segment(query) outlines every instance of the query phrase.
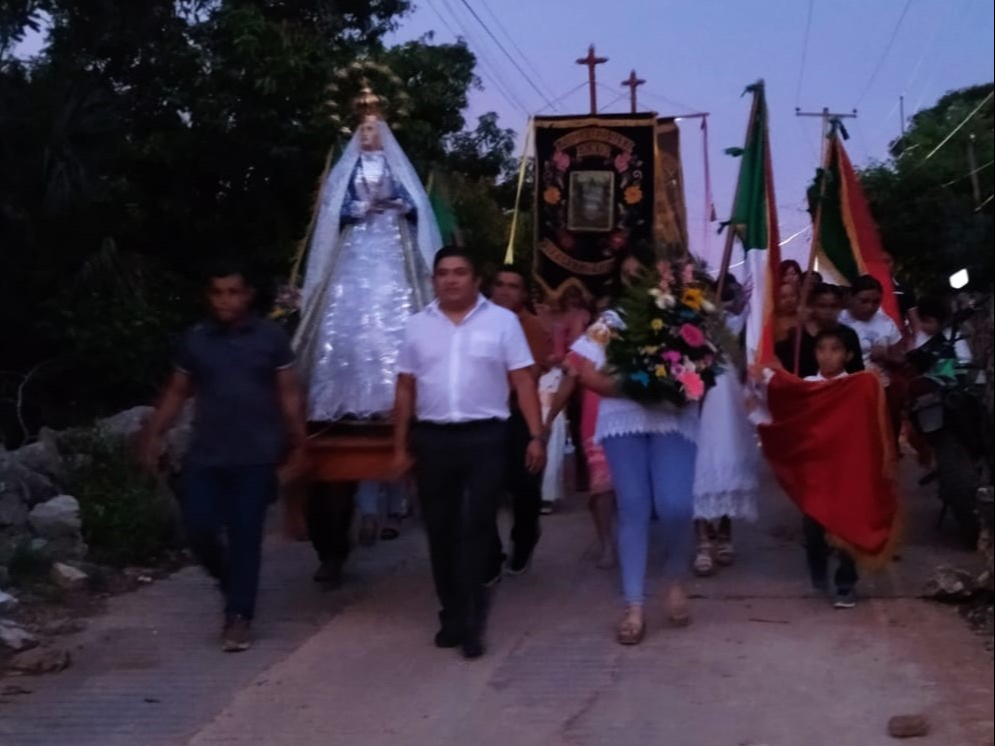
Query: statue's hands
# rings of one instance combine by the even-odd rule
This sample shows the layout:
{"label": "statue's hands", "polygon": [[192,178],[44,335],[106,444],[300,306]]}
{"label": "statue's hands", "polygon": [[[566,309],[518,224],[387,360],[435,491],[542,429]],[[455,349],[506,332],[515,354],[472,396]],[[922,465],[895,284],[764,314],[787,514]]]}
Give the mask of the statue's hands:
{"label": "statue's hands", "polygon": [[355,219],[360,219],[366,216],[371,211],[371,205],[367,202],[359,200],[353,200],[349,206],[349,216]]}

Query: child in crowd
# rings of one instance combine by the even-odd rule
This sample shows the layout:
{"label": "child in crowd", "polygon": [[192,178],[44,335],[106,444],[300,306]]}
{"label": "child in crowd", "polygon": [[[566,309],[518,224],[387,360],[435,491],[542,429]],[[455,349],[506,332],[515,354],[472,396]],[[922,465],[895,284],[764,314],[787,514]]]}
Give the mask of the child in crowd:
{"label": "child in crowd", "polygon": [[900,387],[892,387],[889,371],[904,366],[903,333],[892,319],[881,310],[884,289],[878,279],[864,274],[852,283],[849,308],[840,315],[840,322],[854,329],[859,339],[865,368],[879,373],[881,382],[885,390],[896,447],[901,429],[904,398]]}
{"label": "child in crowd", "polygon": [[[839,330],[850,354],[845,368],[849,374],[864,370],[864,365],[860,339],[853,329],[840,323],[839,319],[843,302],[843,290],[838,286],[821,283],[812,288],[809,295],[808,306],[808,318],[793,329],[785,340],[776,345],[775,353],[782,366],[787,370],[803,378],[815,375],[819,371],[815,351],[815,339],[822,330]],[[797,355],[797,371],[795,369]]]}
{"label": "child in crowd", "polygon": [[802,511],[807,564],[813,586],[823,592],[829,589],[829,565],[833,550],[827,537],[831,535],[840,561],[833,578],[835,608],[848,609],[856,606],[857,555],[872,563],[885,561],[892,545],[897,508],[897,497],[889,466],[891,451],[891,432],[878,416],[883,394],[878,376],[865,373],[847,374],[846,366],[851,355],[841,329],[820,330],[814,342],[818,371],[802,381],[780,369],[757,367],[753,378],[766,384],[767,415],[759,430],[765,454],[781,486]]}
{"label": "child in crowd", "polygon": [[[847,365],[854,355],[847,347],[847,336],[841,328],[821,330],[815,338],[814,346],[818,369],[816,373],[803,379],[812,382],[831,382],[848,376]],[[828,566],[831,550],[826,538],[826,529],[810,516],[804,516],[803,523],[807,561],[813,587],[822,593],[828,591]],[[834,579],[835,587],[835,607],[841,609],[853,608],[856,604],[855,587],[859,577],[854,559],[845,551],[838,551],[839,563]]]}

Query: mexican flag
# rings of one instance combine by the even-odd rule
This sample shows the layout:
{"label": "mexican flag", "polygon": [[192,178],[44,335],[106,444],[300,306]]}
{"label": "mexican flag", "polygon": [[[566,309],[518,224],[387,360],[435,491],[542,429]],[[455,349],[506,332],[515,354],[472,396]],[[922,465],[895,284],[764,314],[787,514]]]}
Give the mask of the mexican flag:
{"label": "mexican flag", "polygon": [[817,171],[816,179],[808,191],[810,211],[818,228],[817,252],[821,270],[841,284],[849,284],[862,275],[871,275],[879,281],[884,289],[882,308],[900,328],[904,326],[895,294],[890,271],[864,192],[843,144],[838,125],[834,125],[830,131],[826,165]]}
{"label": "mexican flag", "polygon": [[774,356],[774,338],[773,321],[776,280],[780,262],[779,235],[770,151],[768,117],[763,80],[747,88],[746,92],[754,94],[744,149],[732,149],[726,152],[742,157],[734,207],[728,224],[739,238],[745,253],[745,280],[753,287],[746,326],[746,349],[749,362],[768,359]]}
{"label": "mexican flag", "polygon": [[443,177],[433,171],[429,176],[426,190],[437,222],[444,245],[463,245],[459,229],[449,196],[449,191]]}

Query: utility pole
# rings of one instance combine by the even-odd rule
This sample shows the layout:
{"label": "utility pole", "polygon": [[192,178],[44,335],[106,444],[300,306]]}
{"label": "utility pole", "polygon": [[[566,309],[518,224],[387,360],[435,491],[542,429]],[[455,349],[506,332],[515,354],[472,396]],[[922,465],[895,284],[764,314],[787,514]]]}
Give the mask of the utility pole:
{"label": "utility pole", "polygon": [[967,147],[968,162],[975,206],[978,210],[981,200],[980,184],[979,182],[975,151],[975,136],[973,133],[969,135]]}
{"label": "utility pole", "polygon": [[596,75],[595,70],[597,66],[608,62],[608,58],[596,56],[594,44],[591,44],[586,57],[576,60],[576,64],[586,66],[588,69],[591,114],[596,116],[597,112],[596,81]]}
{"label": "utility pole", "polygon": [[836,122],[842,123],[841,120],[846,119],[853,119],[857,117],[857,110],[855,109],[848,113],[832,112],[825,106],[821,112],[804,112],[796,107],[796,116],[803,117],[819,117],[822,121],[822,135],[823,139],[822,154],[822,164],[824,168],[827,164],[825,162],[827,153],[828,139],[831,123]]}

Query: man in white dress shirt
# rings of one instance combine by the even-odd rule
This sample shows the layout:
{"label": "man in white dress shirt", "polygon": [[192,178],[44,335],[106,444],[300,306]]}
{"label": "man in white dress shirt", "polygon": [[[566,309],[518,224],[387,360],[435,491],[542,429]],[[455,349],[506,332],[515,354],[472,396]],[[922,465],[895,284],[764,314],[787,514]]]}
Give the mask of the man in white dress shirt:
{"label": "man in white dress shirt", "polygon": [[490,568],[494,523],[504,478],[509,413],[509,387],[513,387],[531,436],[525,456],[529,470],[541,471],[546,459],[539,399],[532,371],[533,359],[519,320],[513,313],[486,300],[479,292],[480,279],[471,257],[458,247],[445,247],[437,253],[432,271],[437,300],[409,320],[399,357],[395,417],[396,470],[401,473],[413,461],[427,531],[435,587],[441,606],[441,626],[434,643],[443,648],[461,647],[466,658],[477,658],[484,653],[483,636],[488,608],[487,574]]}

